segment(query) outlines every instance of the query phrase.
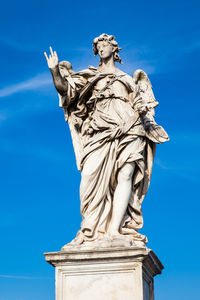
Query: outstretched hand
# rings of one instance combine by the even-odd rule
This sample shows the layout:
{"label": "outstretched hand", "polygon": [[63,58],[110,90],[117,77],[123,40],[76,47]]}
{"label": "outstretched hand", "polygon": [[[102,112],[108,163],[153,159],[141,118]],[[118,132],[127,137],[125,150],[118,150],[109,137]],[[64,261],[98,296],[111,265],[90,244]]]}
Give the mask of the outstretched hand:
{"label": "outstretched hand", "polygon": [[51,46],[50,49],[51,55],[50,53],[49,58],[46,52],[44,52],[45,57],[47,61],[48,67],[51,69],[55,68],[58,64],[58,57],[56,51],[53,51],[52,48]]}

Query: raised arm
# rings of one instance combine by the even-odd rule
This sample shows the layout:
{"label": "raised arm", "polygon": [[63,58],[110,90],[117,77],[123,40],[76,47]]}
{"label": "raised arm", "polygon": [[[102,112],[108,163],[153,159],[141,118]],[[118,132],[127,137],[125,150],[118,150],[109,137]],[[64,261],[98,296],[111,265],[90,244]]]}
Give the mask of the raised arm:
{"label": "raised arm", "polygon": [[58,57],[56,51],[54,51],[53,52],[52,47],[50,47],[50,53],[49,58],[46,52],[44,52],[45,58],[46,56],[47,63],[52,75],[54,84],[56,89],[57,89],[58,93],[62,95],[66,93],[68,89],[67,85],[61,75],[59,71],[58,61]]}

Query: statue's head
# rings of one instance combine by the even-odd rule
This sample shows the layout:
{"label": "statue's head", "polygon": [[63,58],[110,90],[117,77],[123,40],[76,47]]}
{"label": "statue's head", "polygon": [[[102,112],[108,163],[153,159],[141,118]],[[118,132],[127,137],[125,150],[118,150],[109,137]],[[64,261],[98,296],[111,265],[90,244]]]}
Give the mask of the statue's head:
{"label": "statue's head", "polygon": [[100,36],[95,38],[93,41],[93,50],[95,55],[97,55],[97,53],[100,57],[100,66],[102,63],[102,59],[105,59],[110,57],[113,56],[114,61],[121,63],[122,63],[120,58],[118,54],[119,51],[121,51],[121,48],[119,48],[118,44],[115,40],[115,37],[112,35],[105,34],[101,34]]}

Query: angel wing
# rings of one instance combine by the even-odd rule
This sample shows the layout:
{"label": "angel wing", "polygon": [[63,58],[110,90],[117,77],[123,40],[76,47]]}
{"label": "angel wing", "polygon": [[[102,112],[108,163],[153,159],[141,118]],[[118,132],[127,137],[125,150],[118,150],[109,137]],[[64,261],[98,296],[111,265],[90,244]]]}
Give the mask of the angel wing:
{"label": "angel wing", "polygon": [[142,70],[139,69],[134,72],[133,77],[135,83],[137,88],[137,91],[140,95],[144,101],[147,105],[149,109],[153,109],[159,104],[155,99],[153,92],[151,83],[146,73]]}
{"label": "angel wing", "polygon": [[162,143],[169,140],[168,134],[166,132],[162,127],[155,122],[154,117],[155,113],[154,112],[154,108],[159,104],[156,100],[153,92],[151,83],[147,75],[144,71],[139,69],[134,72],[133,77],[134,81],[136,85],[136,96],[139,96],[143,103],[143,108],[145,105],[146,112],[143,116],[143,121],[146,132],[146,136],[152,141],[156,143]]}
{"label": "angel wing", "polygon": [[64,80],[68,82],[68,94],[63,96],[59,94],[59,106],[63,108],[64,111],[65,121],[68,122],[71,134],[73,146],[75,154],[77,166],[78,170],[80,170],[80,166],[83,149],[82,139],[81,139],[79,127],[80,120],[78,120],[76,116],[73,113],[73,108],[68,109],[67,103],[68,103],[67,99],[69,99],[76,91],[75,92],[76,87],[72,77],[71,75],[73,71],[69,62],[64,61],[59,63],[59,69],[60,73]]}

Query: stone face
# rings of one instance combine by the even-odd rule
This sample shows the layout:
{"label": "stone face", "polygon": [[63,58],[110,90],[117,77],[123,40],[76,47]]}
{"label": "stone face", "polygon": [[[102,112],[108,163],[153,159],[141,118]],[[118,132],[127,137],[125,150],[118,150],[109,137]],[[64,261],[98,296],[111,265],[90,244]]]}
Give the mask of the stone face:
{"label": "stone face", "polygon": [[76,248],[66,251],[47,253],[45,255],[46,261],[51,264],[56,268],[56,300],[84,300],[88,299],[103,300],[127,300],[154,300],[153,278],[156,274],[160,274],[163,267],[159,260],[154,253],[146,248],[130,247],[128,248],[116,248],[89,250],[81,250]]}

